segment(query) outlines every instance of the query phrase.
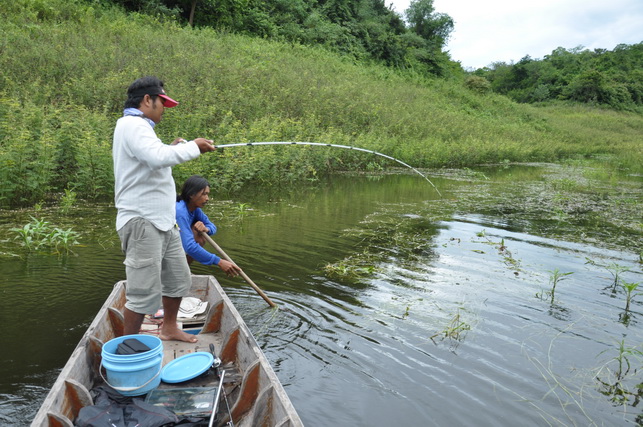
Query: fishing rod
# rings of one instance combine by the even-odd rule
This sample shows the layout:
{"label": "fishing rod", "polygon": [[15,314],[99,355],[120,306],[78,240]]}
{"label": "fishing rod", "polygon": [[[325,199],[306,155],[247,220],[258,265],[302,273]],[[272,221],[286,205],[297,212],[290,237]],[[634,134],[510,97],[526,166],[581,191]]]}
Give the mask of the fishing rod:
{"label": "fishing rod", "polygon": [[431,182],[427,176],[408,164],[400,160],[382,153],[362,148],[350,146],[325,143],[307,142],[298,142],[279,141],[275,142],[257,142],[239,143],[215,145],[215,148],[223,148],[247,146],[276,145],[297,145],[320,146],[348,149],[364,152],[376,155],[392,160],[412,170],[416,173],[424,178],[436,191],[441,198],[442,196],[440,192],[435,185]]}

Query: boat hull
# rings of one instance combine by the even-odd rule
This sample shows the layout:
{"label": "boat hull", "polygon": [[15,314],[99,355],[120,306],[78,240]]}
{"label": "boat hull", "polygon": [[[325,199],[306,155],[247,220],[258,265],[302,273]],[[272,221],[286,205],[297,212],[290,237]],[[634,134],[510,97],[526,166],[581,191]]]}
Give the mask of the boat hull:
{"label": "boat hull", "polygon": [[[220,405],[217,425],[223,425],[232,419],[235,426],[303,426],[302,422],[272,368],[239,313],[214,277],[193,275],[190,295],[208,303],[205,315],[195,326],[184,324],[184,329],[197,331],[198,343],[164,341],[163,366],[184,355],[196,352],[210,351],[210,344],[214,345],[222,362],[221,368],[226,370],[223,388],[228,405]],[[123,315],[126,281],[117,282],[111,293],[66,363],[32,422],[32,426],[72,426],[81,408],[93,404],[89,390],[103,382],[100,372],[102,345],[112,339],[123,335]],[[213,386],[214,376],[205,375],[190,381],[189,387]],[[155,333],[154,326],[148,326],[146,333]],[[162,383],[161,388],[176,386]],[[186,387],[178,383],[177,387]]]}

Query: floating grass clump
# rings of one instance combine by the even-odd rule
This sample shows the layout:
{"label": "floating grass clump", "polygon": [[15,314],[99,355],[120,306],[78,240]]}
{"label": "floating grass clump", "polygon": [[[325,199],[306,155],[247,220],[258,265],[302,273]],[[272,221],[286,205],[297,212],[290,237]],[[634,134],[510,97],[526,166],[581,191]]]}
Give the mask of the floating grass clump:
{"label": "floating grass clump", "polygon": [[460,308],[458,308],[456,312],[443,330],[431,336],[430,339],[437,345],[437,340],[442,341],[446,339],[450,340],[454,346],[453,349],[463,341],[467,332],[471,330],[471,325],[462,319],[460,312]]}
{"label": "floating grass clump", "polygon": [[383,270],[380,266],[384,263],[392,261],[403,264],[407,268],[413,268],[414,262],[433,254],[431,247],[432,238],[437,231],[435,226],[423,218],[415,215],[407,216],[385,212],[378,212],[369,216],[361,222],[360,227],[346,230],[343,236],[355,239],[359,242],[359,246],[367,249],[346,257],[339,261],[327,264],[323,269],[328,277],[342,280],[357,281],[370,277],[374,274]]}
{"label": "floating grass clump", "polygon": [[373,255],[366,252],[347,257],[337,262],[327,264],[323,269],[327,277],[343,281],[352,282],[356,282],[372,276],[372,275],[381,270],[375,265],[375,261]]}

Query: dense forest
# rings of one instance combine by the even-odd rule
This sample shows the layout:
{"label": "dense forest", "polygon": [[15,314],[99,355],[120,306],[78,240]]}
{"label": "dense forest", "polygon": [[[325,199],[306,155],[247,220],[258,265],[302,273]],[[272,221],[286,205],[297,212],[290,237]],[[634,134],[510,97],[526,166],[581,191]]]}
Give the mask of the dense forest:
{"label": "dense forest", "polygon": [[485,78],[489,84],[471,79],[470,84],[478,84],[483,90],[487,87],[498,93],[506,95],[519,102],[535,103],[556,100],[564,100],[611,107],[616,109],[640,111],[643,101],[643,42],[632,45],[619,44],[611,51],[604,49],[587,50],[581,47],[566,49],[560,47],[540,60],[526,56],[513,65],[499,62],[475,71],[473,75]]}
{"label": "dense forest", "polygon": [[[68,194],[82,199],[108,201],[113,197],[111,142],[115,121],[122,115],[126,86],[143,75],[156,75],[164,80],[169,94],[181,105],[167,112],[157,132],[161,139],[208,137],[220,144],[260,141],[307,141],[356,146],[380,152],[420,168],[470,167],[477,164],[544,161],[599,157],[604,167],[629,173],[641,173],[643,118],[639,111],[618,111],[568,100],[528,105],[514,102],[507,96],[480,89],[475,80],[487,82],[486,77],[466,74],[457,63],[445,62],[446,75],[440,76],[430,70],[431,61],[399,64],[375,56],[341,53],[338,45],[291,41],[278,33],[284,30],[272,21],[277,35],[262,38],[244,31],[206,25],[206,2],[185,2],[184,6],[196,4],[190,26],[191,11],[166,4],[167,14],[133,9],[142,5],[161,7],[159,1],[119,4],[102,0],[13,0],[0,9],[0,208],[12,208],[57,201]],[[256,185],[283,188],[290,183],[312,182],[337,171],[378,171],[393,165],[381,158],[349,150],[303,147],[266,146],[254,148],[226,149],[173,168],[178,182],[195,173],[210,177],[214,192],[235,193]],[[409,37],[411,31],[427,34],[431,31],[405,23],[399,37]],[[366,50],[366,39],[355,38],[352,44]],[[433,40],[443,50],[446,33]],[[370,9],[357,9],[356,22],[367,23],[359,17]],[[379,8],[383,16],[396,17],[389,9]],[[429,18],[443,19],[430,8]],[[365,0],[360,5],[383,5]],[[305,34],[303,25],[295,33]],[[627,56],[637,51],[627,48]]]}

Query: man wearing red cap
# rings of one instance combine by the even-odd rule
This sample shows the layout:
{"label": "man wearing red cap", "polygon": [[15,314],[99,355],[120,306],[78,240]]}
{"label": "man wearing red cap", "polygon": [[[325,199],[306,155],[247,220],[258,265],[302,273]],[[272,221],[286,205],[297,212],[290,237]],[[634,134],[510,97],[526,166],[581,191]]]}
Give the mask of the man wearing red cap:
{"label": "man wearing red cap", "polygon": [[200,138],[180,144],[181,138],[177,138],[171,145],[164,144],[156,135],[153,127],[160,122],[165,109],[179,105],[165,93],[162,81],[154,77],[143,77],[131,84],[127,91],[124,114],[117,122],[114,133],[113,148],[115,187],[115,202],[117,210],[116,226],[126,258],[124,262],[126,268],[127,284],[126,288],[127,300],[124,311],[125,335],[138,334],[145,315],[154,313],[163,305],[165,318],[160,332],[160,339],[196,342],[196,337],[179,329],[176,320],[182,297],[186,296],[191,284],[190,272],[176,225],[175,212],[176,189],[171,167],[196,158],[202,153],[215,150],[211,140]]}

